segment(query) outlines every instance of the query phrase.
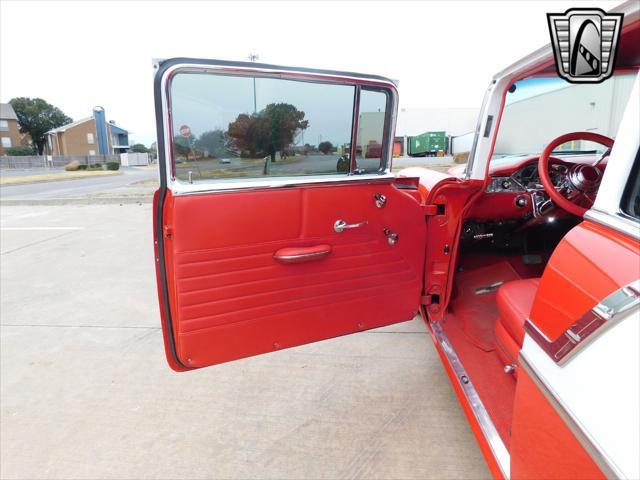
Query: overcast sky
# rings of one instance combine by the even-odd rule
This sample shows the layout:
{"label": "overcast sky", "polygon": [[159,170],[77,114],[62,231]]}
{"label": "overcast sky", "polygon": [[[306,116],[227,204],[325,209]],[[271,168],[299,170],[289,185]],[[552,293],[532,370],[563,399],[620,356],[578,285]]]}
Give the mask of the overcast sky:
{"label": "overcast sky", "polygon": [[75,119],[90,116],[93,105],[103,106],[109,119],[132,132],[131,139],[149,145],[155,138],[151,59],[181,56],[235,60],[245,60],[250,52],[258,53],[261,62],[286,65],[344,70],[384,75],[399,80],[400,107],[479,107],[485,89],[493,74],[548,42],[546,12],[562,12],[571,7],[598,7],[608,10],[621,2],[559,1],[443,1],[269,2],[191,2],[183,1],[99,2],[11,1],[1,0],[0,5],[0,102],[19,96],[42,97]]}

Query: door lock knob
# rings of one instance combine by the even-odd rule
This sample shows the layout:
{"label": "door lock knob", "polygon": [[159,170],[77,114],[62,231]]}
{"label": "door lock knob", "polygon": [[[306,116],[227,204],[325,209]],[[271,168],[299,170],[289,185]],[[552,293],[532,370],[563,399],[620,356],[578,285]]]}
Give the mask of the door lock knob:
{"label": "door lock knob", "polygon": [[378,193],[377,192],[374,196],[375,204],[378,208],[382,208],[386,205],[387,199],[385,195]]}
{"label": "door lock knob", "polygon": [[384,234],[387,238],[388,243],[393,246],[393,245],[397,244],[398,240],[399,240],[399,236],[397,233],[393,233],[389,228],[385,228],[383,231]]}

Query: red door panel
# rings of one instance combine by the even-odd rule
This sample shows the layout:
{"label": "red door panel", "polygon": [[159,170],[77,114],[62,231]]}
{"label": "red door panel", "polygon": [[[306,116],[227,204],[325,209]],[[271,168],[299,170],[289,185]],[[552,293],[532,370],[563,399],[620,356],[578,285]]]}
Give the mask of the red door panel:
{"label": "red door panel", "polygon": [[[167,342],[174,338],[176,359],[168,358],[175,369],[200,367],[411,319],[417,312],[421,293],[426,229],[419,203],[412,195],[396,188],[389,182],[291,187],[287,189],[176,196],[166,196],[164,207],[165,230],[164,247],[172,336],[165,331]],[[278,256],[320,251],[325,253],[307,261],[283,262]],[[333,228],[337,219],[353,224],[367,221],[367,225],[337,233]],[[374,194],[385,194],[387,201],[383,208],[376,207]],[[397,244],[390,244],[385,229],[399,236]],[[171,345],[167,344],[168,356],[173,357]]]}

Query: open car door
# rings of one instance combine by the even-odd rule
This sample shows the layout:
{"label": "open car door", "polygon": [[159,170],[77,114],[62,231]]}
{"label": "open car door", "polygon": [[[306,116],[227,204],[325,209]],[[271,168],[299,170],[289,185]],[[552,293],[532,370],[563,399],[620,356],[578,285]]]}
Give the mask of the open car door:
{"label": "open car door", "polygon": [[158,62],[154,85],[161,185],[154,198],[154,230],[158,288],[167,361],[174,370],[184,371],[408,320],[417,315],[422,291],[426,228],[416,183],[410,179],[397,179],[389,172],[398,95],[394,83],[386,78],[349,73],[289,68],[253,63],[210,61],[180,58]]}

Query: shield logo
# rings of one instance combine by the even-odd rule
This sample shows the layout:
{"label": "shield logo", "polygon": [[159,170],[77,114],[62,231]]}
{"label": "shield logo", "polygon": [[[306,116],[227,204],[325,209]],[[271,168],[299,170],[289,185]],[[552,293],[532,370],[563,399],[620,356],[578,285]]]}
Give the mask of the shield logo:
{"label": "shield logo", "polygon": [[623,13],[607,13],[600,9],[590,9],[576,8],[567,10],[564,14],[555,13],[547,14],[548,22],[558,75],[571,83],[600,83],[612,75],[615,62],[615,55],[622,25]]}

